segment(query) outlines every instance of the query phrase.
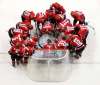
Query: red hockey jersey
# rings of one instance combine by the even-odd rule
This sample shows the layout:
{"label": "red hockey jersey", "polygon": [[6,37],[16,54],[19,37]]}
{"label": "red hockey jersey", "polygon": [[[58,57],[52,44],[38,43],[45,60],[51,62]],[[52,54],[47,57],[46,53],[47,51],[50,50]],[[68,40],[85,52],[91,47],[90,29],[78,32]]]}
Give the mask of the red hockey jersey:
{"label": "red hockey jersey", "polygon": [[61,20],[64,20],[64,15],[62,14],[56,14],[55,13],[54,18],[57,22],[63,21]]}
{"label": "red hockey jersey", "polygon": [[25,53],[25,47],[23,46],[19,46],[17,49],[18,54],[20,57],[24,57]]}
{"label": "red hockey jersey", "polygon": [[63,49],[61,50],[66,49],[67,45],[66,41],[64,40],[59,40],[57,44],[57,49]]}
{"label": "red hockey jersey", "polygon": [[16,54],[17,53],[16,48],[17,47],[13,46],[9,49],[8,53],[11,54]]}
{"label": "red hockey jersey", "polygon": [[68,44],[75,48],[75,50],[78,50],[84,47],[84,45],[81,39],[78,35],[72,35],[65,41],[68,43],[70,43]]}
{"label": "red hockey jersey", "polygon": [[86,39],[87,36],[89,31],[87,27],[83,25],[80,25],[79,28],[80,28],[78,34],[81,38],[82,40]]}
{"label": "red hockey jersey", "polygon": [[13,36],[22,35],[23,34],[23,30],[21,29],[14,29],[13,32]]}
{"label": "red hockey jersey", "polygon": [[53,24],[47,23],[45,24],[44,24],[42,29],[41,30],[42,33],[47,33],[51,31],[52,31],[53,28],[52,25]]}
{"label": "red hockey jersey", "polygon": [[18,35],[14,36],[11,40],[11,45],[13,46],[17,46],[22,45],[23,41],[23,40],[20,35]]}
{"label": "red hockey jersey", "polygon": [[60,28],[58,29],[62,29],[62,30],[68,27],[68,26],[72,26],[72,24],[71,24],[69,19],[66,19],[60,22],[58,27]]}
{"label": "red hockey jersey", "polygon": [[31,56],[33,53],[34,48],[29,46],[26,46],[25,49],[25,55],[27,56]]}

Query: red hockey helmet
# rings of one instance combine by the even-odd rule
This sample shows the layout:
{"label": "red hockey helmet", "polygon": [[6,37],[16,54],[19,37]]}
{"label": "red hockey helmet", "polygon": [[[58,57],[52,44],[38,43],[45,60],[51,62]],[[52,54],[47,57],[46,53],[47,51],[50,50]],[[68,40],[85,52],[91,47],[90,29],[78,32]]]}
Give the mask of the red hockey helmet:
{"label": "red hockey helmet", "polygon": [[45,21],[46,17],[44,13],[40,12],[36,14],[35,20],[39,23],[43,23]]}
{"label": "red hockey helmet", "polygon": [[85,18],[84,14],[80,11],[72,11],[71,14],[72,17],[80,21],[86,20],[85,19]]}
{"label": "red hockey helmet", "polygon": [[35,18],[35,13],[32,11],[25,10],[22,15],[23,21],[26,20],[31,20]]}
{"label": "red hockey helmet", "polygon": [[18,22],[16,25],[17,30],[18,29],[22,29],[24,31],[29,31],[29,29],[25,23],[23,22]]}
{"label": "red hockey helmet", "polygon": [[50,18],[50,17],[54,18],[55,16],[55,12],[52,10],[48,10],[50,9],[46,10],[45,15],[46,13],[46,18]]}
{"label": "red hockey helmet", "polygon": [[88,27],[84,25],[81,25],[79,26],[80,28],[78,32],[79,37],[80,36],[82,40],[86,39],[89,32]]}
{"label": "red hockey helmet", "polygon": [[14,29],[13,32],[13,36],[22,35],[23,34],[23,30],[21,29]]}
{"label": "red hockey helmet", "polygon": [[30,11],[30,17],[31,19],[35,19],[35,13],[32,11]]}
{"label": "red hockey helmet", "polygon": [[64,7],[59,4],[59,3],[56,2],[52,4],[50,8],[51,10],[54,6],[55,10],[56,10],[60,11],[62,14],[66,12],[65,11]]}

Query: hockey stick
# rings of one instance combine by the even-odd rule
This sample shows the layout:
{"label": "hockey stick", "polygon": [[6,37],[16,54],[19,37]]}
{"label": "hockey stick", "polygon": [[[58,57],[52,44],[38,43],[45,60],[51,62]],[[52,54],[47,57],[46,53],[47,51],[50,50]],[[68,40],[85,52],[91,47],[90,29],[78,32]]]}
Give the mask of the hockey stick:
{"label": "hockey stick", "polygon": [[86,25],[94,31],[94,36],[96,32],[95,33],[95,28],[91,25],[87,24],[90,22],[85,22],[85,26]]}

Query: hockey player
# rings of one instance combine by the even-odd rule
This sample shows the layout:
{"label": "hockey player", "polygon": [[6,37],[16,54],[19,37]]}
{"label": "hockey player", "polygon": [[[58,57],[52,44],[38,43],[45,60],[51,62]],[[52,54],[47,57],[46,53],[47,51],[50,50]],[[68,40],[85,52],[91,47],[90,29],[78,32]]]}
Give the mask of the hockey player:
{"label": "hockey player", "polygon": [[18,29],[22,28],[22,29],[27,27],[29,29],[27,30],[32,30],[33,28],[33,27],[30,22],[18,22],[16,25],[17,30]]}
{"label": "hockey player", "polygon": [[11,39],[11,44],[13,48],[15,45],[16,49],[16,55],[18,59],[17,60],[18,65],[20,60],[22,64],[23,63],[22,58],[23,57],[20,52],[21,52],[21,47],[23,47],[23,44],[24,40],[23,39],[18,36],[20,35],[16,36]]}
{"label": "hockey player", "polygon": [[46,19],[51,23],[55,24],[56,23],[55,19],[54,19],[56,14],[55,11],[55,10],[48,9],[47,11],[46,9],[45,16],[46,14]]}
{"label": "hockey player", "polygon": [[57,23],[65,19],[66,15],[65,17],[65,9],[63,8],[64,7],[59,4],[59,3],[55,2],[57,3],[53,3],[50,8],[51,9],[46,10],[46,15],[49,21],[54,24],[55,23]]}
{"label": "hockey player", "polygon": [[65,13],[65,9],[63,8],[64,7],[59,4],[60,3],[55,2],[57,3],[53,3],[50,8],[50,9],[55,11],[55,14],[54,19],[58,22],[59,22],[65,19],[66,17]]}
{"label": "hockey player", "polygon": [[66,19],[64,20],[59,23],[58,24],[58,28],[56,29],[62,32],[66,31],[64,30],[68,28],[67,27],[72,26],[72,24],[71,24],[69,19]]}
{"label": "hockey player", "polygon": [[40,29],[41,33],[45,34],[43,33],[50,33],[53,29],[53,27],[51,23],[47,21],[43,26],[41,30]]}
{"label": "hockey player", "polygon": [[16,67],[15,66],[15,62],[17,62],[18,65],[18,62],[17,61],[19,61],[19,57],[17,55],[17,51],[15,46],[12,46],[8,52],[11,56],[12,64],[12,66]]}
{"label": "hockey player", "polygon": [[31,21],[34,20],[35,20],[35,15],[33,11],[29,11],[25,10],[21,16],[22,18],[22,23],[28,25],[26,26],[30,29],[28,30],[32,30],[33,28],[32,24],[31,26]]}
{"label": "hockey player", "polygon": [[22,13],[21,17],[23,22],[29,22],[31,25],[31,20],[34,20],[35,19],[35,15],[33,11],[30,11],[26,10]]}
{"label": "hockey player", "polygon": [[82,12],[78,11],[73,11],[72,10],[71,15],[74,19],[73,24],[74,25],[78,24],[76,23],[79,22],[79,24],[85,24],[85,16]]}
{"label": "hockey player", "polygon": [[23,42],[18,42],[18,41],[10,48],[9,53],[11,56],[12,61],[12,65],[15,67],[16,62],[18,66],[21,60],[22,63],[22,59],[24,55],[24,50],[25,52],[23,44],[21,43]]}
{"label": "hockey player", "polygon": [[28,59],[30,55],[31,56],[34,52],[36,47],[36,41],[37,41],[36,37],[31,37],[33,38],[27,39],[24,41],[25,49],[24,64],[27,64],[28,63]]}
{"label": "hockey player", "polygon": [[82,41],[83,39],[83,42],[86,46],[86,39],[88,35],[89,31],[87,26],[85,25],[80,25],[80,24],[76,26],[75,27],[74,29],[76,33],[75,34],[79,35],[81,39]]}
{"label": "hockey player", "polygon": [[48,38],[46,45],[45,43],[43,47],[44,51],[44,56],[47,57],[54,57],[54,55],[53,55],[55,51],[55,47],[51,40],[49,39]]}
{"label": "hockey player", "polygon": [[13,36],[13,34],[15,27],[11,27],[8,31],[8,34],[11,39]]}
{"label": "hockey player", "polygon": [[47,18],[45,14],[41,12],[40,12],[36,14],[35,20],[36,30],[37,36],[41,36],[41,31],[40,31],[43,25]]}
{"label": "hockey player", "polygon": [[66,39],[61,38],[63,39],[58,40],[57,47],[57,49],[63,50],[67,48],[67,44],[65,40]]}
{"label": "hockey player", "polygon": [[44,22],[46,18],[45,14],[41,12],[39,12],[38,14],[37,12],[35,19],[37,23],[44,23]]}
{"label": "hockey player", "polygon": [[29,29],[30,30],[27,25],[28,24],[26,24],[22,22],[18,22],[16,25],[17,30],[18,29],[21,29],[23,31],[23,35],[22,35],[25,40],[27,37],[30,37]]}
{"label": "hockey player", "polygon": [[80,58],[83,51],[86,46],[78,35],[69,34],[67,39],[66,42],[67,43],[70,45],[68,46],[70,54],[72,54],[74,58],[75,57],[77,59],[79,59]]}

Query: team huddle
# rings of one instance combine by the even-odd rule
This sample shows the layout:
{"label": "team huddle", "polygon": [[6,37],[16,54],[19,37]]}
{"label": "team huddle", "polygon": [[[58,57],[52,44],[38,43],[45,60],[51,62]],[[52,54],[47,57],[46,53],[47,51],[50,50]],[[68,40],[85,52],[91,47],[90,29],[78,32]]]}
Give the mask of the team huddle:
{"label": "team huddle", "polygon": [[[63,6],[56,2],[52,4],[49,9],[46,10],[45,13],[40,12],[36,14],[32,11],[28,11],[26,10],[22,13],[21,17],[22,21],[17,23],[16,26],[17,27],[11,27],[8,32],[9,34],[11,47],[9,51],[8,51],[11,56],[12,61],[12,65],[15,66],[16,64],[19,65],[20,63],[25,64],[27,64],[29,56],[33,56],[31,55],[36,52],[34,51],[40,49],[46,50],[44,49],[55,50],[69,50],[69,52],[71,55],[71,57],[78,59],[81,57],[82,53],[86,46],[86,39],[89,32],[88,27],[86,24],[85,20],[85,16],[82,12],[78,11],[73,11],[72,10],[71,15],[73,19],[73,23],[71,23],[70,18],[69,20],[66,16],[66,11]],[[46,34],[55,38],[52,40],[48,39],[46,43],[42,45],[39,43],[39,39],[45,34]],[[36,32],[32,35],[31,33],[34,29],[35,31]],[[31,23],[34,22],[34,25]]]}

